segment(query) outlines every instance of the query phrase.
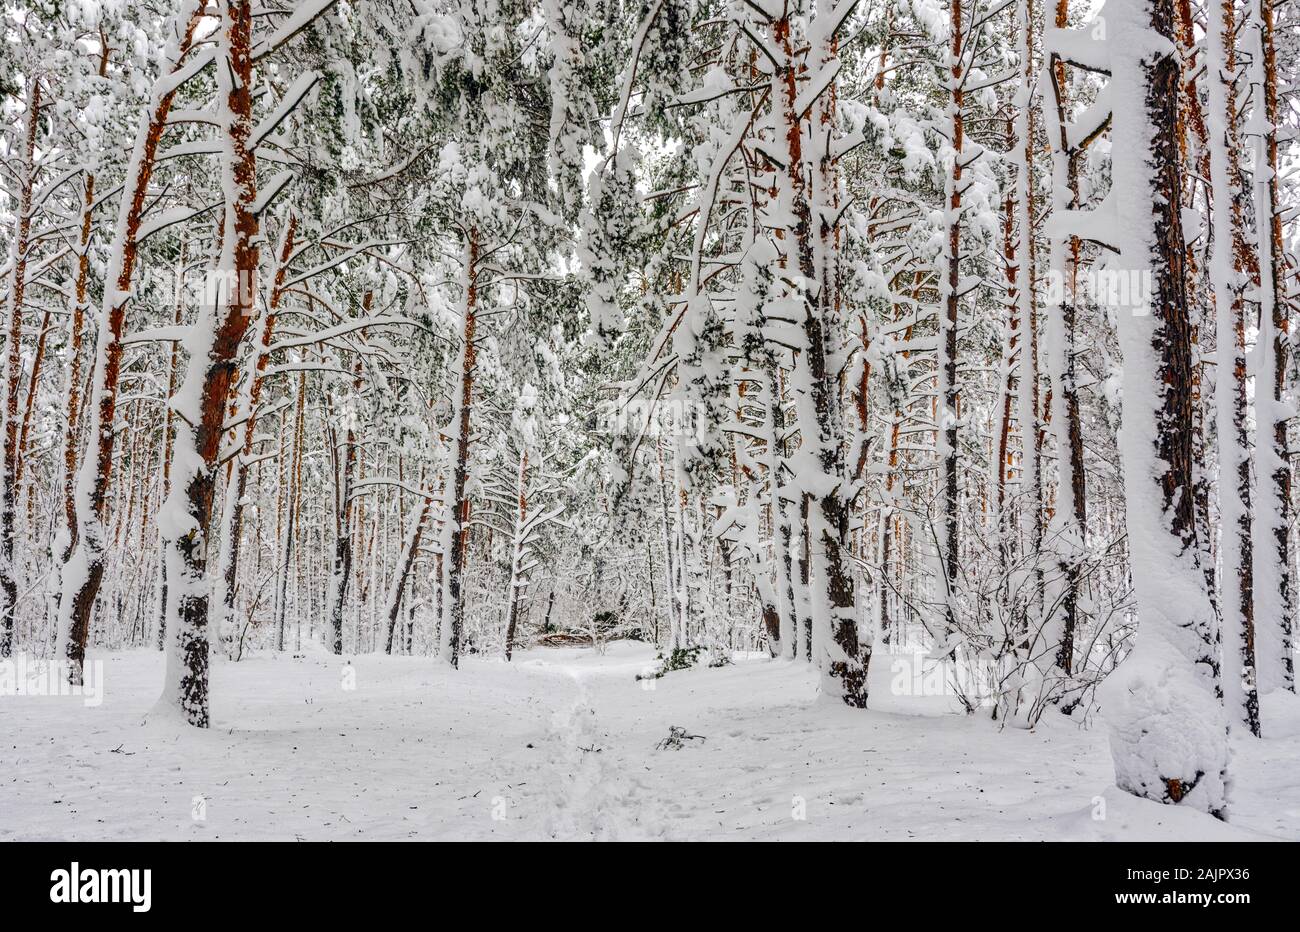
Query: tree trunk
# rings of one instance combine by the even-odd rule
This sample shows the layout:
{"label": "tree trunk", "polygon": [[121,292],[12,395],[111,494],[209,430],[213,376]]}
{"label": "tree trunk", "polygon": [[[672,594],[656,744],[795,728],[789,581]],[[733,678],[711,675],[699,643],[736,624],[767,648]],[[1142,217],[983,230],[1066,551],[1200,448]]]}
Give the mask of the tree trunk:
{"label": "tree trunk", "polygon": [[1222,619],[1223,685],[1230,723],[1244,725],[1256,738],[1260,736],[1259,702],[1255,681],[1256,672],[1252,559],[1253,555],[1245,311],[1246,257],[1250,249],[1245,237],[1244,182],[1236,160],[1239,147],[1235,101],[1236,69],[1234,48],[1235,20],[1233,0],[1220,0],[1208,7],[1206,43],[1210,138],[1210,179],[1213,202],[1213,236],[1210,276],[1214,294],[1217,334],[1216,410],[1219,470],[1218,487],[1222,530],[1220,604]]}
{"label": "tree trunk", "polygon": [[219,598],[215,600],[221,613],[217,626],[219,635],[232,619],[237,585],[245,499],[249,466],[255,442],[258,411],[272,341],[289,260],[293,252],[298,218],[291,213],[287,223],[267,307],[259,322],[260,335],[252,351],[254,357],[245,378],[241,399],[236,408],[236,420],[243,420],[235,427],[235,441],[240,450],[234,461],[234,474],[228,485],[226,506],[223,510],[221,540],[221,566],[218,576]]}
{"label": "tree trunk", "polygon": [[512,652],[523,589],[527,584],[522,567],[526,556],[525,544],[523,540],[528,514],[527,476],[528,462],[527,449],[521,451],[516,492],[517,509],[514,539],[512,543],[511,579],[508,590],[509,606],[504,648],[506,661],[512,660]]}
{"label": "tree trunk", "polygon": [[7,350],[5,361],[4,454],[0,474],[0,595],[3,599],[0,611],[0,658],[12,656],[16,606],[18,594],[17,568],[14,563],[16,527],[16,470],[18,451],[18,399],[21,371],[22,320],[32,209],[32,194],[36,169],[34,156],[40,109],[40,83],[34,77],[29,84],[27,99],[27,116],[22,161],[19,171],[19,192],[15,233],[11,246],[12,283],[9,288]]}
{"label": "tree trunk", "polygon": [[[1081,572],[1080,564],[1086,543],[1086,488],[1076,372],[1075,329],[1078,304],[1077,277],[1081,245],[1078,237],[1053,237],[1050,241],[1049,266],[1059,280],[1061,297],[1057,309],[1048,311],[1048,368],[1051,379],[1053,408],[1050,419],[1056,436],[1059,477],[1053,543],[1065,587],[1060,599],[1062,619],[1053,626],[1044,648],[1055,649],[1054,665],[1067,676],[1073,674]],[[1080,208],[1077,153],[1070,145],[1068,131],[1068,102],[1065,63],[1059,57],[1052,60],[1052,77],[1059,134],[1053,141],[1053,207],[1056,212]],[[1056,27],[1065,29],[1068,17],[1068,0],[1057,0]]]}
{"label": "tree trunk", "polygon": [[[793,216],[783,232],[787,268],[803,277],[799,290],[805,349],[795,354],[791,383],[803,446],[822,475],[797,477],[808,512],[810,579],[809,594],[813,659],[823,673],[823,688],[854,708],[866,706],[870,639],[859,641],[856,596],[849,549],[849,485],[842,442],[844,427],[837,386],[839,377],[837,339],[840,316],[839,230],[836,226],[839,177],[829,144],[835,120],[834,86],[824,90],[810,111],[817,115],[817,125],[809,126],[807,153],[798,102],[798,60],[796,48],[806,37],[794,37],[788,10],[773,26],[774,45],[781,55],[774,76],[775,123],[784,142],[786,171],[781,179],[783,203],[790,205]],[[835,31],[824,26],[833,16],[824,12],[825,20],[810,23],[808,41],[815,59],[812,69],[817,74],[837,57]]]}
{"label": "tree trunk", "polygon": [[277,651],[285,651],[285,632],[288,582],[291,572],[301,485],[301,475],[306,373],[300,372],[292,437],[293,444],[287,471],[288,488],[287,492],[286,521],[281,548],[279,595],[277,606]]}
{"label": "tree trunk", "polygon": [[39,388],[44,359],[48,333],[50,329],[52,315],[51,311],[47,310],[43,313],[36,343],[16,451],[17,459],[14,483],[16,488],[21,488],[24,468],[26,464],[29,434]]}
{"label": "tree trunk", "polygon": [[1259,684],[1262,689],[1283,688],[1295,693],[1294,648],[1295,586],[1289,537],[1292,510],[1291,469],[1288,435],[1289,416],[1285,397],[1290,341],[1288,305],[1284,290],[1284,243],[1277,195],[1279,118],[1272,0],[1253,0],[1251,16],[1257,42],[1252,58],[1250,81],[1259,134],[1255,139],[1254,192],[1258,259],[1260,308],[1256,397],[1260,399],[1258,415],[1257,471],[1259,531],[1269,544],[1255,548],[1254,578],[1259,617],[1270,621],[1257,629]]}
{"label": "tree trunk", "polygon": [[781,655],[792,658],[795,654],[796,602],[793,561],[791,556],[792,530],[787,504],[780,493],[785,459],[785,442],[786,422],[777,363],[771,352],[765,352],[759,402],[764,408],[765,458],[770,506],[770,519],[776,598],[777,644]]}
{"label": "tree trunk", "polygon": [[222,253],[215,270],[225,278],[211,306],[204,307],[192,331],[192,353],[186,375],[175,401],[178,419],[175,485],[164,508],[163,523],[167,525],[169,594],[168,615],[171,643],[168,655],[168,692],[161,702],[178,706],[189,725],[204,728],[209,726],[208,678],[210,649],[208,624],[210,589],[205,579],[207,564],[205,541],[210,526],[222,440],[239,345],[253,317],[260,242],[252,113],[253,70],[251,52],[252,0],[226,0],[222,5],[221,35],[217,65],[219,113],[225,126],[227,150],[221,169],[226,196]]}
{"label": "tree trunk", "polygon": [[[174,413],[169,401],[175,395],[178,367],[178,345],[174,340],[168,353],[167,398],[163,423],[162,488],[162,501],[165,502],[171,490],[171,469],[174,451],[173,432]],[[160,546],[159,569],[160,591],[157,642],[160,651],[165,648],[167,592],[166,539],[160,532],[159,539]],[[177,287],[174,305],[173,324],[179,328],[183,321],[185,304],[183,278],[187,270],[187,240],[182,239],[176,274]],[[71,488],[71,473],[69,473],[69,491]],[[71,509],[71,490],[68,499]]]}
{"label": "tree trunk", "polygon": [[1177,128],[1179,65],[1172,46],[1153,54],[1147,35],[1152,31],[1171,40],[1172,0],[1111,0],[1106,11],[1112,82],[1124,92],[1113,95],[1112,198],[1117,211],[1116,241],[1125,269],[1150,281],[1150,301],[1116,309],[1124,366],[1122,387],[1125,400],[1120,438],[1133,581],[1139,622],[1131,651],[1097,691],[1110,729],[1117,784],[1130,793],[1160,802],[1185,804],[1223,818],[1226,810],[1227,739],[1219,686],[1215,618],[1200,561],[1195,510],[1192,453],[1192,342],[1185,276]]}
{"label": "tree trunk", "polygon": [[407,538],[399,565],[399,569],[390,588],[387,609],[388,626],[386,648],[386,653],[392,655],[397,620],[399,615],[403,592],[416,559],[423,530],[433,497],[426,497],[416,513],[410,533]]}
{"label": "tree trunk", "polygon": [[[336,481],[335,526],[336,536],[334,560],[331,579],[330,610],[332,638],[331,648],[334,655],[341,655],[344,608],[353,565],[352,527],[354,509],[351,500],[357,461],[357,438],[350,425],[346,434],[343,460]],[[359,394],[361,386],[361,360],[357,359],[354,370],[354,392]],[[363,296],[363,311],[368,313],[373,299],[371,291]]]}
{"label": "tree trunk", "polygon": [[104,571],[106,505],[114,454],[116,410],[124,324],[138,256],[138,236],[144,218],[155,156],[178,88],[173,78],[182,68],[204,8],[199,0],[185,0],[175,19],[174,43],[166,49],[167,74],[156,82],[150,107],[141,118],[127,172],[106,279],[114,287],[105,287],[94,356],[88,445],[73,496],[76,515],[75,545],[63,562],[60,600],[59,639],[73,679],[79,683],[89,630],[89,623]]}
{"label": "tree trunk", "polygon": [[466,563],[470,513],[470,502],[466,494],[469,466],[476,351],[475,341],[478,306],[478,268],[480,249],[477,230],[471,227],[466,236],[464,267],[464,283],[465,299],[461,353],[453,410],[453,424],[455,432],[455,464],[446,509],[447,517],[444,529],[445,546],[443,628],[441,639],[444,659],[454,668],[458,668],[464,617],[463,590],[463,574]]}
{"label": "tree trunk", "polygon": [[938,451],[941,461],[939,554],[944,577],[945,622],[943,636],[948,650],[957,630],[957,596],[960,545],[959,534],[958,409],[957,358],[961,276],[962,186],[965,151],[964,138],[964,33],[962,0],[953,0],[951,8],[950,92],[949,111],[951,117],[950,140],[953,150],[953,164],[945,179],[948,225],[939,294],[944,302],[939,322],[937,369],[939,410],[936,426],[942,438]]}

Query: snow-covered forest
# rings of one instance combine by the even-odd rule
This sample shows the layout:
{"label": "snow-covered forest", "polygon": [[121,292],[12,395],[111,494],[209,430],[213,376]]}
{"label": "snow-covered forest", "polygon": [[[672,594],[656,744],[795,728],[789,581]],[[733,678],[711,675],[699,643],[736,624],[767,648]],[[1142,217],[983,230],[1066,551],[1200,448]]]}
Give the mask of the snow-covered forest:
{"label": "snow-covered forest", "polygon": [[[221,759],[269,776],[249,786],[227,838],[276,830],[347,834],[257,808],[272,774],[322,781],[332,809],[384,837],[455,831],[499,797],[503,812],[534,791],[485,790],[414,825],[375,816],[376,798],[422,773],[440,772],[449,801],[485,787],[467,775],[534,769],[530,727],[539,715],[553,779],[534,778],[540,837],[655,836],[674,805],[633,772],[665,762],[703,799],[716,784],[767,765],[748,738],[773,729],[772,759],[808,772],[806,788],[739,776],[728,792],[774,800],[770,818],[748,816],[733,828],[759,838],[799,822],[785,798],[839,800],[837,815],[809,818],[810,837],[855,837],[853,810],[904,804],[892,784],[909,779],[955,805],[952,765],[1020,813],[1014,825],[977,807],[962,831],[971,837],[1130,837],[1163,826],[1183,839],[1232,833],[1299,838],[1300,702],[1296,699],[1300,13],[1286,0],[0,0],[0,738],[15,749],[8,782],[0,782],[0,835],[94,837],[94,828],[49,803],[50,787],[70,779],[101,823],[174,807],[143,833],[187,837],[193,795],[220,803]],[[358,773],[381,767],[378,792],[360,804],[347,793]],[[104,707],[19,694],[90,691]],[[151,791],[165,769],[186,770],[185,787]],[[872,815],[877,834],[901,836],[901,819]],[[697,818],[687,835],[731,832]]]}

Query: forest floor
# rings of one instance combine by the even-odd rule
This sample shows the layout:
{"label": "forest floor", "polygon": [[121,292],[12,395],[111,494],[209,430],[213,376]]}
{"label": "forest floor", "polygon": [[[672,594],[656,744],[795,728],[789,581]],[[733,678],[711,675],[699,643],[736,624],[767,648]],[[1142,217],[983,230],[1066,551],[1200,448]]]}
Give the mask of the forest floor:
{"label": "forest floor", "polygon": [[[1287,697],[1265,697],[1273,736],[1236,747],[1232,823],[1130,797],[1115,789],[1104,727],[1085,728],[1053,711],[1034,729],[1001,728],[985,716],[963,716],[950,698],[892,696],[887,657],[872,663],[873,710],[856,712],[817,696],[815,676],[802,664],[748,657],[721,668],[673,672],[647,686],[634,678],[654,660],[650,647],[623,641],[602,652],[579,648],[527,650],[513,664],[470,657],[455,672],[428,658],[362,656],[347,670],[326,654],[259,656],[213,666],[213,728],[204,733],[148,714],[162,687],[163,657],[151,652],[103,654],[104,702],[91,708],[79,697],[0,696],[0,839],[768,839],[937,840],[1300,839],[1300,708]],[[690,734],[679,749],[658,747],[673,725]]]}

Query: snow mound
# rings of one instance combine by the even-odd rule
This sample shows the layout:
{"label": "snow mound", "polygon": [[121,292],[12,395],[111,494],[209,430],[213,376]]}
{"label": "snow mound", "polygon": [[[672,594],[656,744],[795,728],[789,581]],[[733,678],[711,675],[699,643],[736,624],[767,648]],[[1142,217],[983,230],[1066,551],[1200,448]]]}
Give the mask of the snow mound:
{"label": "snow mound", "polygon": [[[1206,812],[1222,812],[1226,807],[1227,734],[1223,710],[1200,671],[1190,666],[1173,645],[1161,637],[1146,636],[1098,689],[1102,716],[1110,731],[1118,787],[1151,800],[1167,800]],[[1170,784],[1178,780],[1177,791]]]}

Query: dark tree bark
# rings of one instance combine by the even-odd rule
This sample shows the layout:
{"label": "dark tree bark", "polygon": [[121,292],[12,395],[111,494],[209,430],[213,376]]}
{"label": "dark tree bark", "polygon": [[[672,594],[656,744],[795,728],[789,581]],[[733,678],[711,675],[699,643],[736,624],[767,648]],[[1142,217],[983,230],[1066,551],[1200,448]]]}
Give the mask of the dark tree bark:
{"label": "dark tree bark", "polygon": [[393,584],[387,612],[388,622],[386,653],[392,655],[396,627],[404,590],[417,556],[423,531],[431,505],[432,499],[427,496],[415,515],[414,522],[414,529],[402,556],[398,575]]}
{"label": "dark tree bark", "polygon": [[471,503],[466,493],[468,477],[475,374],[476,347],[475,343],[478,306],[478,270],[480,247],[477,229],[470,228],[466,235],[465,282],[465,299],[462,341],[462,354],[457,411],[455,462],[448,505],[450,525],[450,544],[446,569],[445,623],[450,629],[442,639],[448,650],[446,659],[454,669],[458,667],[464,616],[463,591],[463,575],[466,562]]}

